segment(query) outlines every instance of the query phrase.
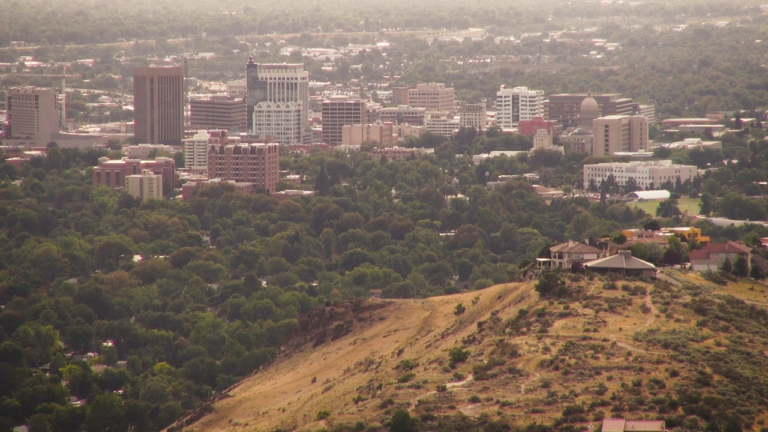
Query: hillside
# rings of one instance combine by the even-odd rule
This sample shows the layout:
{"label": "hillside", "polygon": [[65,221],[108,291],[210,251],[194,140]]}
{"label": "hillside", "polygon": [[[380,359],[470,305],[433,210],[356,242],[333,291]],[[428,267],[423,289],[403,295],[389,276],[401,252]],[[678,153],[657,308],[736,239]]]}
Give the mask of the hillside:
{"label": "hillside", "polygon": [[[209,414],[183,429],[187,431],[232,431],[313,430],[348,426],[360,430],[385,425],[396,408],[407,408],[425,430],[470,429],[483,424],[485,430],[512,425],[546,424],[565,430],[578,430],[590,421],[612,415],[633,418],[666,418],[667,426],[701,430],[708,421],[722,424],[736,412],[744,423],[760,431],[766,409],[766,330],[766,287],[747,283],[719,287],[696,276],[674,274],[655,284],[568,276],[568,298],[541,300],[532,283],[498,285],[481,291],[419,300],[374,300],[333,308],[320,308],[302,321],[302,331],[273,364],[243,381],[212,407]],[[457,346],[470,351],[466,361],[451,364],[448,351]],[[467,310],[458,316],[453,312],[460,302]]]}

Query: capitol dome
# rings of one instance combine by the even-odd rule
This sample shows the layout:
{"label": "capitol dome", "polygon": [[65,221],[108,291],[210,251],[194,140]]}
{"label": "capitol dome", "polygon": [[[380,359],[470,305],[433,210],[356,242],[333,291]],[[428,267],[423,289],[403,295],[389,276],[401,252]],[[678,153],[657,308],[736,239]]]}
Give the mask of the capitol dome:
{"label": "capitol dome", "polygon": [[580,108],[580,113],[599,113],[599,107],[597,101],[591,97],[586,97],[582,102]]}
{"label": "capitol dome", "polygon": [[594,120],[600,117],[600,110],[597,101],[590,96],[585,98],[582,102],[580,107],[579,118],[579,127],[583,129],[592,130],[592,125]]}

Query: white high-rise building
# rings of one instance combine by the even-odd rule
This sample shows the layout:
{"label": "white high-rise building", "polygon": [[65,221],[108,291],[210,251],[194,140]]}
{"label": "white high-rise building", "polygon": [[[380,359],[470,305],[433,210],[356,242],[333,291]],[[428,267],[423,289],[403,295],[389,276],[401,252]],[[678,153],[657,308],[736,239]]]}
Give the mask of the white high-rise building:
{"label": "white high-rise building", "polygon": [[133,196],[145,200],[152,198],[157,199],[163,199],[163,188],[162,175],[156,174],[151,170],[142,170],[141,174],[131,175],[125,176],[125,188],[128,193]]}
{"label": "white high-rise building", "polygon": [[637,185],[643,189],[659,189],[663,183],[669,181],[674,185],[679,177],[681,182],[694,179],[697,174],[697,166],[673,164],[669,159],[659,161],[634,161],[626,163],[604,163],[583,165],[583,185],[586,190],[592,180],[597,187],[612,174],[618,185],[625,185],[630,178],[634,178]]}
{"label": "white high-rise building", "polygon": [[255,106],[253,115],[254,121],[254,133],[260,139],[268,139],[272,142],[276,142],[282,144],[289,144],[302,143],[302,105],[294,102],[260,102]]}
{"label": "white high-rise building", "polygon": [[523,120],[530,120],[536,117],[544,117],[544,92],[540,90],[531,90],[526,87],[515,87],[509,90],[502,85],[498,93],[497,91],[496,107],[497,115],[496,113],[497,124],[502,128],[513,128],[517,127],[518,123]]}
{"label": "white high-rise building", "polygon": [[[280,144],[311,143],[311,133],[308,129],[309,123],[309,75],[302,64],[255,64],[251,58],[246,69],[246,78],[247,92],[246,96],[247,120],[254,134],[261,136],[272,135],[281,128],[286,114],[292,118],[294,111],[298,109],[300,117],[298,125],[285,126],[291,129],[298,129],[298,134],[285,131],[281,136],[290,141],[281,141],[274,137]],[[257,122],[255,111],[260,103],[261,119]]]}
{"label": "white high-rise building", "polygon": [[207,170],[208,166],[208,147],[210,135],[207,131],[203,130],[191,137],[183,140],[184,150],[185,168],[189,168],[195,170]]}
{"label": "white high-rise building", "polygon": [[22,147],[45,147],[59,130],[59,115],[57,95],[54,89],[30,87],[16,87],[7,91],[7,121],[10,127],[10,133],[5,140],[7,145],[12,145]]}

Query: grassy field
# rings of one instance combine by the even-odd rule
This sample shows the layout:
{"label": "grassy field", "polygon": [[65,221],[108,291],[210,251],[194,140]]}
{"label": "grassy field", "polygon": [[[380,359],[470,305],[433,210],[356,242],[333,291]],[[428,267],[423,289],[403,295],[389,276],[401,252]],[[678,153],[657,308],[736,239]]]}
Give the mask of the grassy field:
{"label": "grassy field", "polygon": [[[695,215],[699,214],[700,204],[700,200],[696,198],[683,197],[679,199],[678,207],[683,213],[687,210],[689,215]],[[643,210],[650,215],[656,215],[656,210],[660,203],[660,201],[647,201],[643,202],[634,203],[635,206]]]}

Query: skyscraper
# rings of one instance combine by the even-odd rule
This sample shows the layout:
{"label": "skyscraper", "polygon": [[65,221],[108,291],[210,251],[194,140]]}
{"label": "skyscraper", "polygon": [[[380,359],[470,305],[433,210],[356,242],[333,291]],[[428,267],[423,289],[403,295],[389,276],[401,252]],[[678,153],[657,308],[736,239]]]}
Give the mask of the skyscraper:
{"label": "skyscraper", "polygon": [[135,124],[134,137],[141,143],[149,143],[180,144],[184,134],[184,67],[134,67],[134,120]]}
{"label": "skyscraper", "polygon": [[530,90],[526,87],[515,87],[511,89],[507,89],[503,85],[497,93],[496,107],[497,115],[497,123],[502,128],[512,128],[516,127],[520,121],[531,120],[536,117],[542,117],[544,114],[544,100],[543,91],[539,90]]}
{"label": "skyscraper", "polygon": [[7,118],[10,132],[6,139],[6,143],[22,147],[25,146],[30,147],[34,146],[45,147],[59,130],[59,112],[57,108],[57,95],[53,89],[29,87],[10,88],[7,94]]}
{"label": "skyscraper", "polygon": [[322,108],[322,126],[323,142],[330,145],[338,145],[342,143],[342,131],[344,125],[348,125],[365,124],[367,119],[365,110],[366,108],[366,102],[358,99],[351,99],[345,95],[334,95],[328,100],[323,101]]}
{"label": "skyscraper", "polygon": [[[304,70],[304,64],[256,64],[251,57],[246,66],[246,83],[247,89],[246,98],[248,126],[254,134],[263,138],[269,136],[280,137],[280,144],[308,143],[311,141],[311,132],[307,131],[309,124],[309,87],[308,72]],[[291,111],[289,116],[284,115],[286,110]],[[298,113],[298,123],[294,122]]]}

